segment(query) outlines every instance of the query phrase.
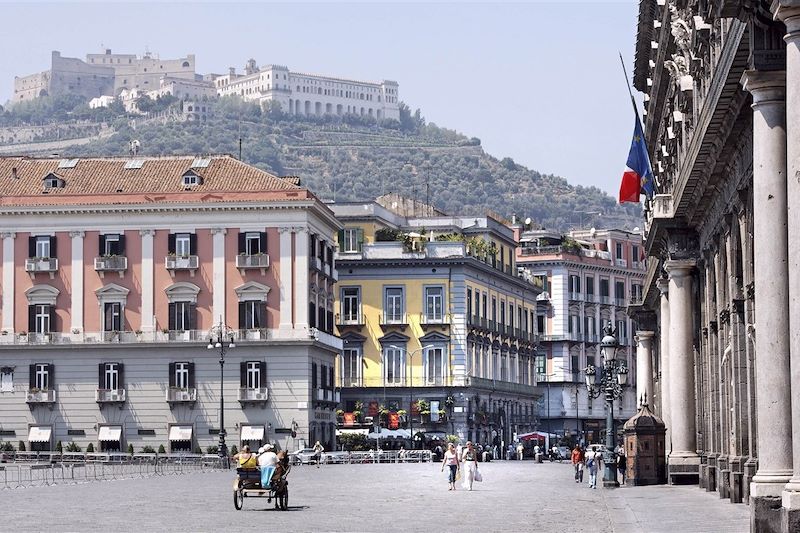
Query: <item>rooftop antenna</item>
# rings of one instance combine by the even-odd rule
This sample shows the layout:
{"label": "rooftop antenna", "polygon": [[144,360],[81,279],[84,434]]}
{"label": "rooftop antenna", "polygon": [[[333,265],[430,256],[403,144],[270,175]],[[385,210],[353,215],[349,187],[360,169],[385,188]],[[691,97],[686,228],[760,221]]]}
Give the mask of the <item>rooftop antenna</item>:
{"label": "rooftop antenna", "polygon": [[427,212],[426,216],[432,216],[430,202],[430,197],[429,184],[426,180],[426,204],[425,211]]}

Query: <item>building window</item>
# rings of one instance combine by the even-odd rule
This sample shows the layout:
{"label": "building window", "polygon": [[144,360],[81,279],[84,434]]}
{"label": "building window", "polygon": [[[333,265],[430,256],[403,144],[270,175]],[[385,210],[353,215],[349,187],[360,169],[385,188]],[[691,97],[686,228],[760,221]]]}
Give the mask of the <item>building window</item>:
{"label": "building window", "polygon": [[343,253],[357,253],[362,251],[363,239],[363,230],[359,228],[347,228],[339,232],[339,251]]}
{"label": "building window", "polygon": [[384,310],[387,323],[401,323],[403,320],[404,308],[403,287],[387,287],[385,290],[385,295]]}
{"label": "building window", "polygon": [[106,390],[117,390],[123,388],[122,381],[122,369],[123,365],[119,363],[101,363],[99,366],[99,388]]}
{"label": "building window", "polygon": [[38,236],[34,238],[34,249],[33,253],[31,257],[50,258],[53,247],[53,242],[55,238],[48,236]]}
{"label": "building window", "polygon": [[623,304],[625,297],[625,285],[624,281],[615,281],[615,297],[618,301],[617,304]]}
{"label": "building window", "polygon": [[122,305],[116,301],[111,303],[104,303],[104,307],[103,332],[109,332],[122,331]]}
{"label": "building window", "polygon": [[343,350],[341,371],[342,379],[342,387],[348,387],[361,386],[361,359],[360,350],[356,348],[348,348]]}
{"label": "building window", "polygon": [[100,256],[104,257],[124,255],[124,235],[116,234],[108,234],[106,235],[100,235],[99,240],[99,248]]}
{"label": "building window", "polygon": [[187,389],[193,387],[193,364],[186,362],[178,362],[176,363],[172,363],[173,368],[171,374],[171,386],[182,389]]}
{"label": "building window", "polygon": [[266,303],[261,301],[245,301],[239,302],[239,317],[240,329],[259,329],[266,328]]}
{"label": "building window", "polygon": [[185,301],[177,301],[169,303],[169,322],[168,327],[170,331],[188,331],[196,329],[195,324],[196,304]]}
{"label": "building window", "polygon": [[177,256],[183,257],[191,255],[191,241],[190,234],[176,234],[175,244],[176,248],[175,252]]}
{"label": "building window", "polygon": [[535,372],[537,376],[544,376],[546,373],[546,356],[542,354],[535,357]]}
{"label": "building window", "polygon": [[608,298],[609,296],[609,280],[605,278],[601,278],[600,281],[600,296],[603,298]]}
{"label": "building window", "polygon": [[343,322],[344,324],[351,323],[355,324],[359,323],[360,315],[360,287],[344,287],[342,290],[341,310]]}
{"label": "building window", "polygon": [[580,277],[577,275],[569,275],[569,291],[574,294],[579,294],[581,291]]}
{"label": "building window", "polygon": [[0,370],[0,393],[13,392],[13,370],[9,367],[5,367]]}
{"label": "building window", "polygon": [[585,280],[586,293],[588,297],[594,296],[594,278],[592,277],[587,276]]}
{"label": "building window", "polygon": [[53,387],[52,378],[54,365],[50,364],[34,364],[30,366],[30,389],[48,390]]}
{"label": "building window", "polygon": [[617,241],[616,246],[616,259],[624,259],[623,254],[623,244]]}
{"label": "building window", "polygon": [[266,363],[262,361],[246,361],[241,363],[241,387],[249,389],[260,389],[265,387],[266,375]]}
{"label": "building window", "polygon": [[435,348],[430,348],[426,351],[425,374],[426,384],[436,385],[440,385],[444,384],[444,349],[440,347],[433,347]]}
{"label": "building window", "polygon": [[444,291],[443,287],[425,287],[425,312],[427,321],[432,322],[441,322],[443,319],[443,301]]}
{"label": "building window", "polygon": [[515,319],[514,305],[510,303],[509,304],[509,310],[508,323],[509,327],[513,329],[515,325],[514,323]]}
{"label": "building window", "polygon": [[545,315],[541,314],[540,314],[536,316],[536,324],[537,328],[536,332],[539,334],[545,334],[546,332],[546,319]]}
{"label": "building window", "polygon": [[467,288],[467,318],[470,322],[472,319],[473,314],[472,312],[473,308],[472,295],[472,290],[471,288]]}
{"label": "building window", "polygon": [[639,246],[633,244],[632,249],[632,262],[634,263],[638,263],[641,259],[640,257]]}
{"label": "building window", "polygon": [[384,350],[384,376],[386,384],[401,384],[404,376],[404,351],[400,349],[391,347],[386,347]]}
{"label": "building window", "polygon": [[488,294],[484,293],[483,294],[481,305],[481,315],[485,320],[488,316],[487,311],[487,295]]}
{"label": "building window", "polygon": [[239,254],[249,255],[249,256],[266,253],[266,232],[243,232],[239,234],[239,243],[238,241]]}
{"label": "building window", "polygon": [[54,311],[54,306],[46,304],[35,304],[29,306],[29,328],[31,332],[38,333],[49,333],[53,325]]}
{"label": "building window", "polygon": [[497,321],[497,301],[496,297],[492,296],[491,314],[491,318],[492,322],[496,323]]}

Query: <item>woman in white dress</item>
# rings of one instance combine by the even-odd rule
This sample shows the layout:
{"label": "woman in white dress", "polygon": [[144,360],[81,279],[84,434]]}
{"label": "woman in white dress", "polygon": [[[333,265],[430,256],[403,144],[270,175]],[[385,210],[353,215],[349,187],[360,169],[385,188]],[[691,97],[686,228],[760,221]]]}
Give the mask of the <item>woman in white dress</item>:
{"label": "woman in white dress", "polygon": [[462,458],[463,470],[464,474],[463,479],[463,485],[465,489],[471,491],[476,477],[478,467],[477,464],[477,452],[474,447],[472,442],[468,441],[466,444],[466,448],[463,452]]}

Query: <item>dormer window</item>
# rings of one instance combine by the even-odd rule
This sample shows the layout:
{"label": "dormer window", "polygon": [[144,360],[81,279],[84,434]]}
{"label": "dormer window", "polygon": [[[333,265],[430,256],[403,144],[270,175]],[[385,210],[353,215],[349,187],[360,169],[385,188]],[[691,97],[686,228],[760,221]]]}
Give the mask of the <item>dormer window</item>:
{"label": "dormer window", "polygon": [[191,187],[199,185],[202,183],[202,179],[200,175],[190,170],[183,174],[183,187]]}
{"label": "dormer window", "polygon": [[50,173],[43,178],[43,185],[45,189],[60,188],[64,188],[65,184],[64,180],[60,178],[60,177],[53,173]]}

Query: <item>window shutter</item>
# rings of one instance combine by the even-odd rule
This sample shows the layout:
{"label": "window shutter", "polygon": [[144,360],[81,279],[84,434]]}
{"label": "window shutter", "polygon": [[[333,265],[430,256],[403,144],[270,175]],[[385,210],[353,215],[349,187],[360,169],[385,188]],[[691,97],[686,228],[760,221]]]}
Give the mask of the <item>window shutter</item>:
{"label": "window shutter", "polygon": [[239,329],[247,329],[246,320],[246,302],[239,302],[238,306],[239,308]]}
{"label": "window shutter", "polygon": [[265,361],[261,361],[259,362],[260,384],[262,388],[266,388],[266,363]]}
{"label": "window shutter", "polygon": [[267,241],[267,233],[265,232],[260,232],[259,252],[262,253],[267,254],[268,252]]}
{"label": "window shutter", "polygon": [[312,378],[311,382],[312,390],[317,388],[317,365],[316,363],[312,363]]}
{"label": "window shutter", "polygon": [[55,236],[52,236],[48,239],[50,239],[50,257],[52,258],[56,258],[57,256],[57,250],[56,246],[57,240]]}
{"label": "window shutter", "polygon": [[49,327],[48,331],[44,331],[41,333],[47,333],[57,331],[56,324],[55,319],[56,321],[55,306],[49,304],[48,308],[49,314]]}
{"label": "window shutter", "polygon": [[118,363],[118,387],[121,389],[125,389],[124,370],[124,364],[122,363]]}
{"label": "window shutter", "polygon": [[29,367],[29,389],[33,389],[36,385],[36,381],[35,374],[36,365],[34,364],[30,364]]}
{"label": "window shutter", "polygon": [[339,230],[337,233],[338,246],[339,252],[343,252],[345,248],[344,234],[344,230]]}
{"label": "window shutter", "polygon": [[187,329],[193,330],[197,330],[197,307],[195,303],[191,303],[186,307],[188,315],[188,320],[189,328]]}
{"label": "window shutter", "polygon": [[176,305],[174,302],[168,304],[168,329],[171,331],[175,330],[176,325],[175,321],[176,309]]}
{"label": "window shutter", "polygon": [[316,307],[314,303],[313,302],[309,302],[309,310],[308,314],[309,326],[312,327],[316,327]]}
{"label": "window shutter", "polygon": [[326,326],[325,322],[326,310],[324,307],[320,306],[318,309],[318,321],[317,328],[326,331]]}
{"label": "window shutter", "polygon": [[329,387],[330,389],[334,389],[334,368],[332,365],[329,369]]}
{"label": "window shutter", "polygon": [[48,364],[47,366],[48,378],[49,389],[54,391],[55,387],[54,368],[54,364]]}
{"label": "window shutter", "polygon": [[170,388],[171,387],[175,387],[176,385],[175,372],[176,368],[175,363],[169,363],[169,371],[168,369],[169,374],[168,379]]}
{"label": "window shutter", "polygon": [[364,234],[363,229],[357,229],[357,249],[360,253],[362,250],[364,239]]}
{"label": "window shutter", "polygon": [[247,386],[247,363],[246,361],[242,361],[241,363],[240,361],[240,386],[243,388]]}
{"label": "window shutter", "polygon": [[320,372],[321,388],[323,389],[327,389],[327,368],[325,365],[321,365],[320,368]]}
{"label": "window shutter", "polygon": [[267,328],[267,323],[266,302],[259,302],[257,306],[256,305],[257,312],[258,328]]}
{"label": "window shutter", "polygon": [[176,252],[176,236],[173,232],[168,235],[168,253],[173,254],[177,253]]}
{"label": "window shutter", "polygon": [[29,250],[29,255],[28,253],[29,258],[37,257],[36,256],[36,237],[34,236],[29,236],[28,238]]}
{"label": "window shutter", "polygon": [[99,254],[98,254],[101,258],[105,253],[106,235],[100,235],[99,238],[99,246],[98,248]]}
{"label": "window shutter", "polygon": [[126,255],[125,239],[125,235],[120,233],[119,237],[117,254],[120,255]]}
{"label": "window shutter", "polygon": [[104,389],[105,387],[105,363],[100,363],[98,366],[98,388],[100,389]]}
{"label": "window shutter", "polygon": [[35,309],[35,305],[28,305],[28,333],[32,333],[36,332],[36,319],[35,317],[36,313]]}
{"label": "window shutter", "polygon": [[195,234],[190,234],[190,255],[197,255],[197,235]]}
{"label": "window shutter", "polygon": [[246,253],[246,233],[244,232],[239,232],[238,237],[238,253],[241,254]]}
{"label": "window shutter", "polygon": [[195,364],[191,361],[189,364],[188,362],[189,384],[189,388],[195,388]]}

